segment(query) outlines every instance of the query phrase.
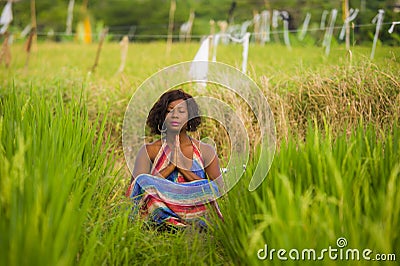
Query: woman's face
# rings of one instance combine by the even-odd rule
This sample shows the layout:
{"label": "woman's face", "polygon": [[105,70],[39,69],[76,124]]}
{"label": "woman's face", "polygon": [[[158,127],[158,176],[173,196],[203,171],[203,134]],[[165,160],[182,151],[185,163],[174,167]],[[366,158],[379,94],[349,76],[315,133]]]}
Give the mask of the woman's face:
{"label": "woman's face", "polygon": [[183,128],[185,131],[188,120],[188,114],[187,103],[183,99],[179,99],[174,101],[170,103],[169,104],[167,108],[167,112],[165,120],[165,125],[167,129],[167,132],[175,133],[180,132]]}

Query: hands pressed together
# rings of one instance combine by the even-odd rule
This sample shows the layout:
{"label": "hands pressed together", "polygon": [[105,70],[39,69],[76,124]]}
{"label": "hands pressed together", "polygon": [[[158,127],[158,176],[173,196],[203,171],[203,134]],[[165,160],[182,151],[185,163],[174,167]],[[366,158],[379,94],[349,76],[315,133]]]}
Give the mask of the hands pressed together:
{"label": "hands pressed together", "polygon": [[183,170],[187,170],[190,171],[192,163],[192,161],[191,159],[186,157],[181,150],[180,145],[179,135],[177,135],[175,139],[175,142],[170,155],[170,164],[174,165],[178,170],[179,171]]}
{"label": "hands pressed together", "polygon": [[200,180],[201,178],[191,171],[192,161],[192,159],[186,157],[183,153],[180,147],[180,144],[179,135],[176,135],[175,141],[170,154],[169,158],[169,162],[168,166],[163,169],[159,172],[160,176],[161,177],[165,178],[169,176],[174,170],[178,170],[186,180],[187,181],[189,181]]}

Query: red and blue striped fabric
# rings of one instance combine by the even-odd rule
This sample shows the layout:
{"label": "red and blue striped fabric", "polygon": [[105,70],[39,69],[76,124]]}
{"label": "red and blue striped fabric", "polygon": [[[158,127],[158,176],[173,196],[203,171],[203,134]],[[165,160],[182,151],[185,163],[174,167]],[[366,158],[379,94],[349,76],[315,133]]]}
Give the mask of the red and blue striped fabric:
{"label": "red and blue striped fabric", "polygon": [[133,199],[135,212],[148,219],[158,224],[167,224],[177,226],[186,226],[192,224],[198,224],[201,226],[206,226],[206,221],[208,218],[210,210],[214,210],[221,219],[222,215],[215,199],[219,196],[218,187],[214,182],[207,179],[204,169],[204,163],[201,154],[196,146],[192,141],[193,149],[193,162],[191,170],[202,179],[194,181],[187,182],[181,174],[176,170],[165,179],[157,176],[157,172],[166,167],[169,163],[168,156],[172,150],[164,143],[154,161],[151,174],[142,174],[136,177],[127,191],[127,196]]}

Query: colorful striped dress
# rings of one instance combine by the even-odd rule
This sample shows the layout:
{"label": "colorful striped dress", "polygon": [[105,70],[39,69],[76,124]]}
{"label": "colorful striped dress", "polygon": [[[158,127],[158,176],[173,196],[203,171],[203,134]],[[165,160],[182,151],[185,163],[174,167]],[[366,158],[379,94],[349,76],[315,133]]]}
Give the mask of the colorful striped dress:
{"label": "colorful striped dress", "polygon": [[200,152],[196,145],[192,142],[193,150],[193,157],[191,171],[203,179],[187,182],[178,170],[174,170],[167,178],[156,177],[157,173],[166,167],[169,163],[168,157],[171,152],[170,147],[164,142],[152,165],[151,174],[142,174],[137,176],[126,193],[128,197],[132,198],[134,205],[134,213],[138,214],[159,225],[164,224],[176,226],[186,226],[191,224],[195,224],[204,227],[209,216],[208,212],[212,209],[215,210],[217,215],[221,218],[223,217],[215,200],[218,196],[218,187],[214,182],[206,178],[206,174],[204,170],[204,162]]}

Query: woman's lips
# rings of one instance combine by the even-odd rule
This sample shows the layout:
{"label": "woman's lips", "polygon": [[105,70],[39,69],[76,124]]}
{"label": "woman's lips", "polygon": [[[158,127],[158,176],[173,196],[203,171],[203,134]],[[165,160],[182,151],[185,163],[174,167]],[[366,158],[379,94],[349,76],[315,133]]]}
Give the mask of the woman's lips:
{"label": "woman's lips", "polygon": [[181,124],[178,122],[171,122],[171,125],[174,126],[178,126]]}

